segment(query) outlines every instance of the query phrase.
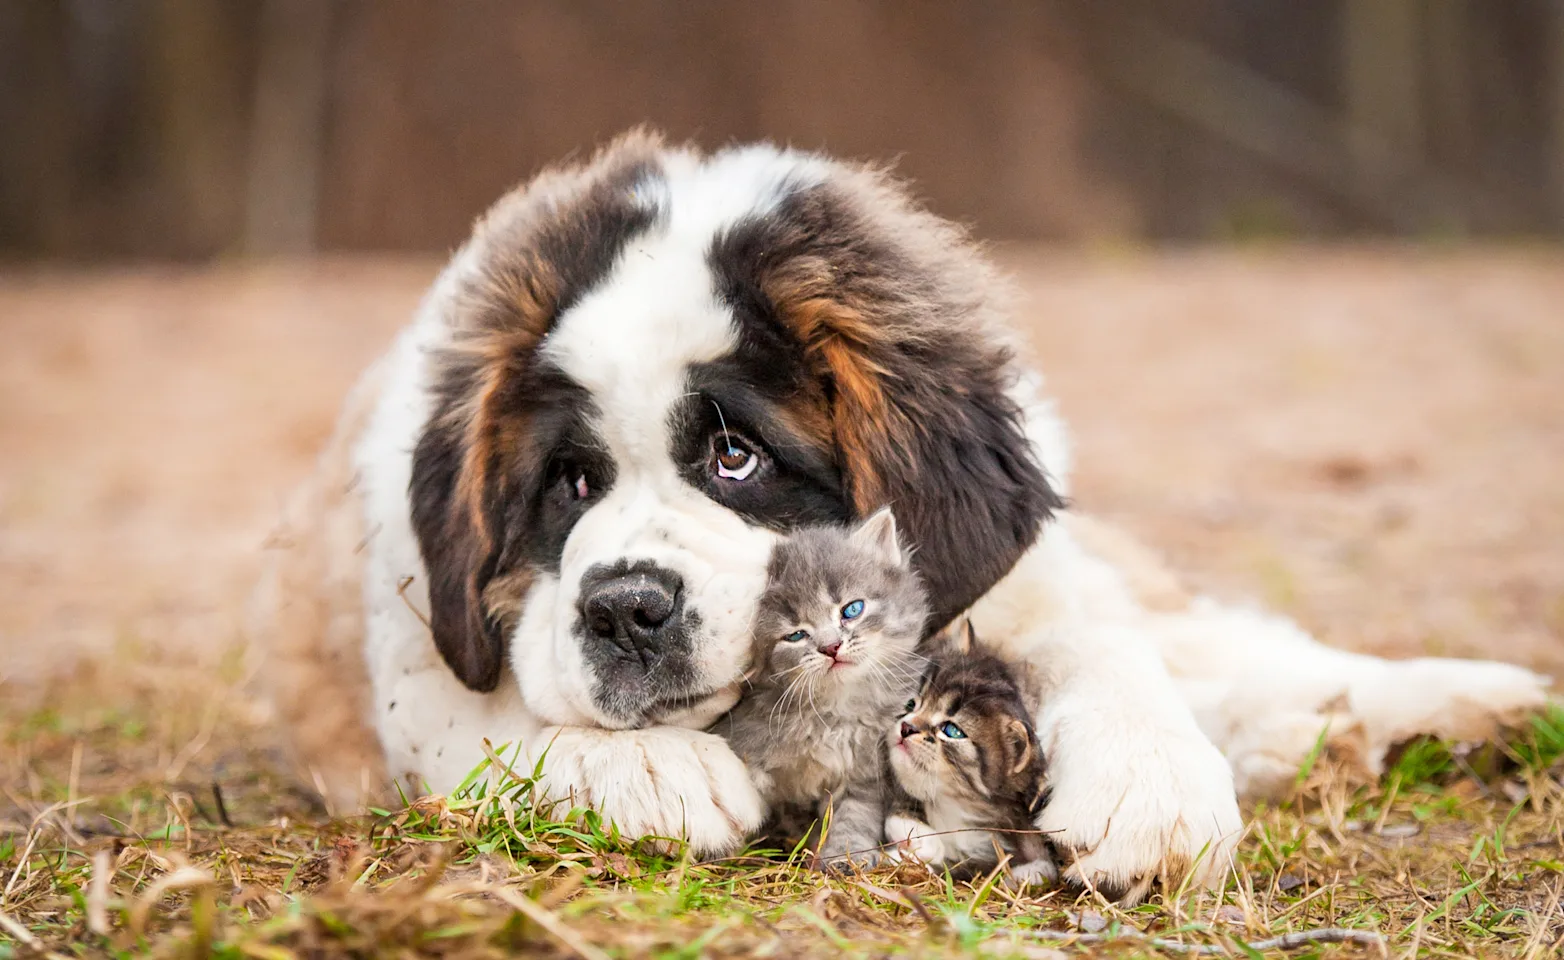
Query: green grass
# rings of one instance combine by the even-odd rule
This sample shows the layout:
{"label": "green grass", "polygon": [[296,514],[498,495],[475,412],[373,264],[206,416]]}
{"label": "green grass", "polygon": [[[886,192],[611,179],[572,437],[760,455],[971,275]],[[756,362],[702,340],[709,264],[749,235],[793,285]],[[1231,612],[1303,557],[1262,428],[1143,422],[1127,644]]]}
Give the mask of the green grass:
{"label": "green grass", "polygon": [[[1564,934],[1559,895],[1564,888],[1564,795],[1555,770],[1564,751],[1564,712],[1550,710],[1504,743],[1485,747],[1421,741],[1406,745],[1379,783],[1353,782],[1321,742],[1288,802],[1256,806],[1227,887],[1218,893],[1172,891],[1128,912],[1060,889],[1022,897],[991,878],[968,883],[909,864],[856,877],[823,877],[786,852],[752,850],[715,862],[698,862],[676,843],[628,842],[592,811],[539,800],[535,769],[515,770],[514,751],[502,745],[450,798],[425,797],[359,818],[326,819],[281,775],[276,758],[252,745],[255,731],[225,724],[176,781],[162,778],[198,721],[152,723],[152,712],[55,704],[49,711],[5,719],[5,802],[0,808],[0,910],[46,953],[62,956],[265,958],[406,955],[495,958],[520,952],[565,956],[1054,956],[1052,952],[1181,957],[1191,945],[1243,957],[1266,939],[1327,926],[1379,932],[1394,956],[1550,957]],[[1376,955],[1368,946],[1307,946],[1294,957]],[[35,948],[0,930],[0,958],[31,956]]]}

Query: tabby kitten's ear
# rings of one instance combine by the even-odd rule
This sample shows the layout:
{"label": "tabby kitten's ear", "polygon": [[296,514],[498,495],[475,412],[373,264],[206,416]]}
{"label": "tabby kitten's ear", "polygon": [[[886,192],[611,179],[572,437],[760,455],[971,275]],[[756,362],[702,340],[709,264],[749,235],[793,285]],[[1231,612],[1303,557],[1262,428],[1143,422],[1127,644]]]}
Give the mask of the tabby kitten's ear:
{"label": "tabby kitten's ear", "polygon": [[971,654],[976,650],[978,641],[969,617],[963,616],[949,623],[938,635],[940,645],[945,652],[963,655]]}
{"label": "tabby kitten's ear", "polygon": [[1012,776],[1021,773],[1033,760],[1034,747],[1032,734],[1024,722],[1014,717],[1006,717],[1003,722],[1002,734],[1009,762],[1009,772]]}
{"label": "tabby kitten's ear", "polygon": [[896,522],[890,506],[881,508],[862,522],[850,535],[853,542],[869,550],[885,563],[905,567],[909,561],[899,542]]}

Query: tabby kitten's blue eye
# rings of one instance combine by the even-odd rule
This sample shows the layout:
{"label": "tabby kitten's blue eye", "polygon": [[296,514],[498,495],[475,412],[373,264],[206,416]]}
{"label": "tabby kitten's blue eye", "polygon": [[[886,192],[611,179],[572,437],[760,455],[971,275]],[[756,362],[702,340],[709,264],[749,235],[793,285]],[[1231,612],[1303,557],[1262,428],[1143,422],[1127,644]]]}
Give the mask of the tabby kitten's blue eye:
{"label": "tabby kitten's blue eye", "polygon": [[967,736],[963,730],[951,721],[946,721],[939,726],[939,732],[944,736],[950,739],[963,739]]}
{"label": "tabby kitten's blue eye", "polygon": [[841,610],[841,618],[844,620],[852,620],[858,618],[863,612],[865,605],[863,599],[858,599],[846,604]]}
{"label": "tabby kitten's blue eye", "polygon": [[808,638],[808,632],[803,630],[798,630],[787,635],[783,639],[788,642],[799,642]]}

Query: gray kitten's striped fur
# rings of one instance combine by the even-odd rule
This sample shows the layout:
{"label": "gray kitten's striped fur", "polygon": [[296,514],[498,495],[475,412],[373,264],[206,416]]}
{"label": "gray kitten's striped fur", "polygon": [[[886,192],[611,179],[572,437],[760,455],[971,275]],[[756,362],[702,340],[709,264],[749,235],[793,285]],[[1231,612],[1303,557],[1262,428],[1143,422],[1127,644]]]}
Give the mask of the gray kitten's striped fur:
{"label": "gray kitten's striped fur", "polygon": [[[899,544],[894,519],[886,507],[852,530],[820,526],[801,530],[776,546],[770,562],[768,587],[758,609],[752,689],[715,728],[745,762],[774,815],[800,808],[809,819],[829,815],[825,835],[817,844],[817,862],[833,863],[849,857],[862,865],[878,862],[889,786],[884,750],[885,731],[917,684],[924,660],[917,652],[929,611],[922,587]],[[863,602],[857,616],[845,616],[856,602]]]}

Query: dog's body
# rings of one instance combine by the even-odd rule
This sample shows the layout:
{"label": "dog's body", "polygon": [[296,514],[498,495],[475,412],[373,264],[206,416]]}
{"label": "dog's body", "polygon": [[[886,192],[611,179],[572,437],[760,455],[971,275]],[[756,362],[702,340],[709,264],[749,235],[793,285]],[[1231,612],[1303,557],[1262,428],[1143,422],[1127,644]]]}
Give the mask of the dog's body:
{"label": "dog's body", "polygon": [[[1234,787],[1263,793],[1288,781],[1325,726],[1373,772],[1392,743],[1418,732],[1478,736],[1544,700],[1544,680],[1512,666],[1427,660],[1398,664],[1324,648],[1287,622],[1186,596],[1169,575],[1118,533],[1059,511],[1069,466],[1065,434],[1038,381],[1013,362],[1002,286],[962,235],[914,207],[880,174],[766,146],[704,156],[632,135],[583,166],[547,174],[497,203],[431,290],[415,321],[358,386],[318,472],[296,500],[262,601],[273,696],[302,764],[331,803],[354,804],[390,775],[447,791],[483,758],[482,742],[521,742],[534,758],[546,748],[550,788],[598,806],[629,834],[685,835],[701,853],[731,850],[765,815],[742,765],[720,739],[694,729],[732,703],[771,546],[780,532],[805,523],[846,521],[892,503],[935,604],[934,628],[968,607],[980,636],[1035,666],[1046,687],[1037,729],[1054,790],[1039,822],[1060,850],[1066,876],[1134,899],[1161,875],[1220,871],[1241,828]],[[686,726],[646,725],[676,713]]]}

